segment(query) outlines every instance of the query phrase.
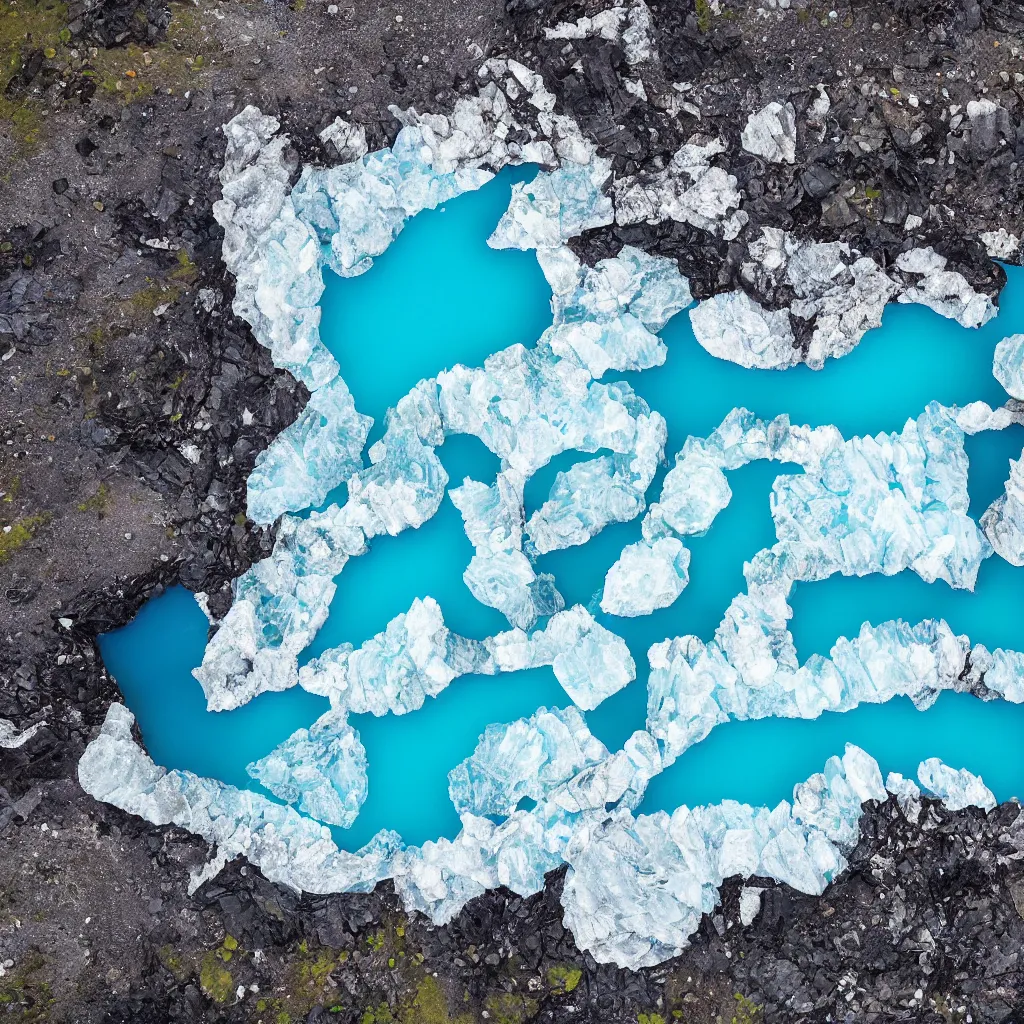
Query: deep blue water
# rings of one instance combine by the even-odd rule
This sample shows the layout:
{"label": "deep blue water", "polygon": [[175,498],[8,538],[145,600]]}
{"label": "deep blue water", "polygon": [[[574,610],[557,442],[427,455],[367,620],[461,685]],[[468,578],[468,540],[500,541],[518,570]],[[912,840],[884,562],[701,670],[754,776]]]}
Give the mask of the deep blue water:
{"label": "deep blue water", "polygon": [[[370,440],[380,435],[384,412],[418,380],[457,362],[479,364],[486,355],[514,342],[533,342],[550,321],[549,290],[531,253],[490,250],[484,242],[507,204],[511,183],[529,172],[507,172],[483,189],[416,218],[369,273],[354,279],[328,279],[322,330],[361,409],[377,420]],[[766,417],[787,411],[794,422],[835,423],[847,435],[897,430],[933,399],[960,405],[979,398],[1000,405],[1006,397],[991,373],[992,350],[999,337],[1024,329],[1024,272],[1012,269],[997,321],[969,332],[919,306],[894,306],[852,354],[815,373],[802,366],[783,373],[746,370],[711,357],[694,341],[685,312],[666,325],[669,360],[657,370],[622,375],[669,421],[669,458],[690,434],[706,435],[738,404]],[[913,775],[920,760],[933,755],[981,773],[1001,800],[1024,791],[1024,758],[1018,753],[1024,708],[947,693],[923,715],[904,700],[807,722],[775,719],[721,726],[651,784],[644,811],[730,798],[774,805],[850,740],[866,748],[887,769]],[[299,690],[263,695],[237,711],[210,714],[190,670],[201,662],[208,624],[189,594],[179,588],[151,601],[128,627],[100,639],[103,656],[136,716],[154,760],[259,791],[244,766],[323,712],[328,702]],[[382,827],[393,827],[412,843],[458,832],[458,819],[447,797],[447,771],[472,750],[485,725],[529,715],[539,706],[565,706],[569,701],[547,669],[498,677],[461,679],[412,716],[354,717],[369,756],[369,795],[354,829],[335,835],[354,850]],[[731,598],[743,589],[742,562],[775,540],[768,500],[772,480],[796,467],[757,463],[730,474],[734,497],[705,537],[691,538],[691,583],[674,606],[643,619],[600,618],[627,639],[638,666],[638,680],[586,716],[594,732],[614,748],[644,723],[649,644],[687,632],[710,638]],[[381,630],[417,596],[437,598],[453,631],[481,638],[508,627],[499,614],[474,602],[461,578],[472,552],[456,508],[446,499],[439,514],[419,530],[375,540],[370,553],[347,564],[329,618],[305,658],[345,641],[357,644]],[[991,646],[1024,646],[1024,572],[992,557],[982,566],[977,593],[956,592],[941,583],[928,586],[911,573],[797,585],[793,598],[793,631],[800,656],[828,652],[837,636],[857,633],[862,622],[942,616],[957,630]],[[586,546],[543,556],[537,568],[553,573],[568,604],[591,602],[624,544],[639,537],[640,520],[608,528]],[[971,513],[977,517],[1002,490],[1010,459],[1022,451],[1024,428],[969,438]],[[440,452],[454,485],[466,475],[492,480],[499,463],[476,438],[454,438]],[[527,487],[527,513],[543,501],[556,472],[589,455],[568,452],[539,473]],[[664,469],[648,494],[657,497]]]}

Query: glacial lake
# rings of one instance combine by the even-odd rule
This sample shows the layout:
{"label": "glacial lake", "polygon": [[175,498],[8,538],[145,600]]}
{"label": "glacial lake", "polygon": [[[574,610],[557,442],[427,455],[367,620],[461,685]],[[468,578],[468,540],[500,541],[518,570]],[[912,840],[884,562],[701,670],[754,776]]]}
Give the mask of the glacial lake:
{"label": "glacial lake", "polygon": [[[512,343],[532,344],[550,322],[549,290],[533,254],[487,248],[485,241],[508,204],[512,182],[532,177],[532,170],[506,171],[482,189],[417,216],[367,275],[345,280],[328,275],[321,329],[361,410],[376,419],[370,443],[382,434],[384,412],[419,380],[459,361],[471,366]],[[794,423],[835,424],[845,436],[899,430],[931,400],[960,405],[979,399],[998,407],[1008,398],[992,374],[993,347],[1002,336],[1024,330],[1024,270],[1010,267],[998,317],[979,330],[966,330],[921,306],[893,305],[853,353],[816,372],[802,366],[782,372],[745,370],[706,354],[693,337],[687,313],[679,313],[663,330],[669,359],[658,369],[620,375],[669,422],[668,461],[690,435],[706,436],[737,405],[767,417],[786,412]],[[887,770],[914,777],[919,760],[933,756],[980,774],[1001,801],[1024,792],[1024,706],[946,693],[925,713],[904,699],[808,721],[775,719],[721,725],[649,785],[642,812],[731,799],[773,806],[848,742],[859,744]],[[129,626],[99,638],[103,657],[137,719],[148,751],[159,765],[188,770],[267,795],[244,768],[328,709],[328,701],[299,689],[262,695],[238,710],[210,714],[191,670],[201,663],[209,623],[188,592],[177,588],[148,602]],[[462,678],[410,716],[351,716],[368,753],[369,795],[352,830],[332,830],[341,847],[356,850],[382,828],[394,828],[411,844],[458,833],[459,820],[447,794],[447,772],[472,751],[483,728],[570,703],[549,668],[499,676]],[[773,479],[797,467],[756,462],[728,475],[734,498],[705,536],[686,539],[692,554],[689,585],[675,605],[642,619],[622,619],[597,613],[599,621],[626,639],[637,665],[637,680],[585,716],[592,731],[614,750],[645,721],[649,645],[688,632],[710,640],[731,598],[744,589],[743,562],[775,540],[768,500]],[[374,540],[370,553],[346,565],[327,622],[301,661],[346,641],[356,645],[379,632],[417,597],[435,597],[452,631],[480,639],[509,627],[502,615],[474,601],[461,578],[472,553],[459,513],[446,497],[438,514],[418,530]],[[941,617],[976,642],[1016,649],[1024,648],[1024,572],[993,556],[983,563],[974,594],[924,582],[911,572],[798,584],[792,597],[794,638],[801,658],[828,651],[839,635],[855,635],[863,622]],[[607,528],[588,544],[540,557],[537,569],[553,573],[567,604],[590,604],[623,546],[640,537],[640,518]],[[1003,490],[1010,460],[1022,454],[1024,427],[968,437],[970,512],[976,519]],[[492,481],[499,462],[475,437],[456,437],[439,450],[454,487],[466,475]],[[589,456],[573,451],[551,462],[526,485],[527,515],[544,500],[557,471]],[[659,495],[665,466],[648,491],[649,502]],[[327,500],[344,500],[344,487]]]}

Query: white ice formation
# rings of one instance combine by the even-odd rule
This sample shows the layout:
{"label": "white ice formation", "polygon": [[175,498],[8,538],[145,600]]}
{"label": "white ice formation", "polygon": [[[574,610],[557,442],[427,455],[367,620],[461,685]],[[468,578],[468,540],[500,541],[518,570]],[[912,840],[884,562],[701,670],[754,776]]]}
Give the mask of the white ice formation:
{"label": "white ice formation", "polygon": [[1011,397],[1024,401],[1024,334],[1017,333],[1000,340],[995,347],[993,370],[995,377]]}
{"label": "white ice formation", "polygon": [[997,803],[994,796],[980,777],[965,769],[952,769],[937,758],[930,758],[920,763],[918,770],[918,778],[922,787],[928,794],[941,800],[952,810],[960,810],[970,806],[975,806],[987,811],[993,809]]}
{"label": "white ice formation", "polygon": [[750,218],[740,207],[741,197],[736,177],[712,161],[726,150],[720,138],[705,143],[695,138],[678,149],[665,170],[647,176],[619,179],[612,184],[616,223],[624,226],[643,222],[654,224],[669,220],[685,223],[718,235],[727,240],[735,238]]}
{"label": "white ice formation", "polygon": [[207,840],[226,860],[243,854],[270,880],[309,892],[368,891],[384,876],[400,840],[397,834],[382,832],[355,855],[338,849],[328,828],[292,809],[259,795],[183,771],[170,771],[154,764],[132,736],[133,716],[122,704],[111,704],[99,736],[90,743],[78,764],[79,782],[88,794],[156,824],[175,824]]}
{"label": "white ice formation", "polygon": [[[966,327],[980,327],[997,313],[990,297],[976,291],[960,273],[945,270],[947,260],[929,247],[904,251],[896,260],[896,273],[887,273],[871,258],[860,254],[842,242],[813,242],[797,239],[783,229],[764,227],[761,238],[749,243],[750,261],[741,266],[743,280],[771,292],[784,285],[796,296],[789,305],[776,310],[766,309],[742,290],[720,293],[703,300],[689,313],[696,338],[712,354],[750,368],[784,370],[802,361],[819,370],[827,359],[849,354],[869,329],[880,326],[884,306],[894,298],[903,303],[920,303]],[[793,317],[814,325],[807,348],[797,348]]]}
{"label": "white ice formation", "polygon": [[349,725],[344,711],[333,710],[320,717],[309,729],[299,729],[268,755],[247,767],[248,773],[274,795],[312,817],[327,824],[348,827],[353,824],[367,795],[367,763],[365,751],[356,731]]}
{"label": "white ice formation", "polygon": [[[794,799],[771,810],[731,802],[652,815],[632,814],[647,779],[658,770],[656,749],[639,734],[617,755],[610,755],[588,732],[578,711],[539,711],[530,719],[487,730],[473,755],[451,773],[452,796],[461,810],[463,828],[457,838],[405,849],[395,834],[383,832],[356,854],[340,851],[327,830],[291,808],[221,783],[156,766],[132,737],[133,716],[123,705],[113,704],[99,736],[88,747],[79,765],[79,780],[88,794],[159,824],[175,823],[201,836],[217,848],[219,864],[242,853],[271,880],[310,892],[367,891],[381,878],[392,877],[406,905],[429,915],[438,924],[450,919],[468,899],[501,884],[524,896],[542,889],[545,871],[569,863],[563,899],[567,923],[579,943],[598,959],[634,969],[659,962],[682,950],[703,914],[716,906],[724,877],[771,876],[807,893],[819,893],[844,866],[843,852],[854,843],[863,801],[886,799],[877,764],[855,746],[794,790]],[[530,810],[517,809],[524,799],[536,801]],[[505,818],[496,825],[485,813]]]}
{"label": "white ice formation", "polygon": [[551,665],[555,677],[578,707],[589,711],[635,678],[635,665],[624,641],[595,621],[590,613],[580,606],[552,614],[543,628],[530,633],[517,628],[478,642],[452,633],[444,624],[442,612],[434,598],[416,599],[408,612],[394,618],[384,631],[354,650],[350,644],[328,650],[299,670],[298,681],[305,690],[330,698],[333,707],[353,713],[404,714],[420,709],[427,697],[435,697],[457,678],[469,674],[490,675]]}
{"label": "white ice formation", "polygon": [[1024,457],[1018,460],[1011,460],[1009,476],[1005,484],[1004,491],[982,515],[981,524],[987,538],[998,555],[1012,564],[1018,566],[1024,565]]}
{"label": "white ice formation", "polygon": [[996,315],[995,305],[989,297],[976,291],[960,273],[946,270],[947,259],[930,247],[910,249],[897,257],[895,267],[913,282],[898,295],[899,302],[920,303],[967,328],[979,327]]}
{"label": "white ice formation", "polygon": [[[156,766],[133,738],[131,712],[116,704],[79,764],[87,792],[156,823],[176,823],[207,839],[218,851],[194,885],[243,854],[272,880],[311,892],[365,891],[389,877],[408,908],[446,922],[474,896],[501,884],[524,896],[541,890],[546,872],[568,864],[562,901],[577,943],[599,961],[634,968],[658,963],[682,949],[730,876],[777,878],[806,893],[819,893],[845,865],[865,801],[894,797],[916,819],[923,799],[916,783],[892,774],[883,787],[877,763],[853,746],[773,810],[734,803],[640,814],[647,783],[721,722],[773,716],[809,718],[903,695],[925,708],[945,689],[1024,703],[1024,654],[972,644],[939,620],[869,624],[822,656],[799,661],[789,626],[792,586],[834,575],[909,572],[967,589],[991,552],[1024,565],[1024,471],[1014,462],[1006,490],[977,526],[968,515],[964,434],[1003,428],[1018,418],[1014,405],[930,406],[898,432],[845,439],[831,426],[812,428],[735,409],[708,438],[688,437],[649,510],[647,493],[665,453],[666,420],[616,375],[660,366],[668,352],[657,332],[692,301],[677,264],[627,245],[613,258],[585,267],[566,243],[588,229],[672,220],[730,242],[749,222],[724,140],[694,135],[658,172],[618,178],[532,70],[513,60],[491,59],[481,69],[478,94],[460,99],[450,116],[393,110],[402,125],[392,148],[368,154],[364,131],[338,118],[319,137],[340,164],[299,169],[276,120],[249,106],[225,127],[228,144],[216,216],[225,228],[224,259],[236,279],[235,307],[279,366],[291,371],[312,393],[308,407],[260,458],[249,480],[249,515],[278,529],[273,552],[234,582],[234,600],[196,672],[211,710],[234,709],[259,694],[298,685],[329,698],[331,710],[248,767],[272,797]],[[509,162],[543,166],[533,182],[518,187],[489,244],[533,251],[552,290],[552,323],[533,348],[515,344],[474,367],[458,366],[420,382],[387,413],[383,438],[364,452],[369,427],[318,332],[324,272],[365,273],[413,215],[481,185]],[[931,249],[910,249],[888,270],[844,243],[804,241],[781,229],[764,228],[739,273],[751,292],[793,295],[786,309],[765,309],[741,290],[705,299],[690,312],[695,334],[709,352],[749,367],[779,369],[845,355],[876,325],[888,301],[917,302],[972,328],[992,318],[994,305]],[[612,752],[590,732],[584,715],[637,677],[633,656],[595,607],[569,607],[536,559],[645,513],[640,533],[607,573],[599,604],[603,615],[638,616],[672,604],[689,582],[687,538],[705,532],[731,498],[727,473],[761,458],[797,464],[802,472],[777,477],[771,501],[777,541],[745,565],[746,591],[734,598],[713,638],[677,637],[651,647],[646,726]],[[341,850],[326,825],[350,827],[367,795],[367,757],[349,716],[413,713],[460,677],[512,672],[549,665],[573,705],[491,727],[449,777],[449,793],[463,824],[458,836],[409,848],[386,830],[355,854]],[[503,613],[511,628],[480,641],[450,632],[436,600],[423,596],[360,646],[336,646],[299,668],[299,657],[327,617],[339,573],[377,537],[419,527],[438,511],[447,494],[460,511],[474,553],[463,577],[477,600]],[[615,39],[637,69],[654,54],[649,10],[641,0],[549,28],[549,39]],[[749,118],[742,147],[766,160],[793,163],[797,138],[792,106],[775,102]],[[501,462],[495,479],[449,482],[437,449],[457,433],[475,435]],[[924,789],[958,807],[994,803],[980,779],[929,760],[918,772]],[[523,490],[533,474],[566,451],[589,455],[557,475],[546,499],[527,517]],[[1024,347],[1017,336],[997,348],[994,372],[1014,399],[1024,393]],[[822,90],[807,117],[811,145],[822,133],[830,102]],[[0,721],[0,746],[17,746],[34,733]],[[346,499],[306,516],[289,514],[321,503],[343,483]],[[761,899],[755,884],[740,916],[752,920]]]}

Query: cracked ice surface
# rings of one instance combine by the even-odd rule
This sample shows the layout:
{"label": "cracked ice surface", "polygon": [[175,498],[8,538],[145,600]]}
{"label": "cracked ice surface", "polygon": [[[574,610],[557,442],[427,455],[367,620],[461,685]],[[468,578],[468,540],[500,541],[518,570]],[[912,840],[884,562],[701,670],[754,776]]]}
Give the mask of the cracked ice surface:
{"label": "cracked ice surface", "polygon": [[[680,636],[651,648],[647,725],[612,752],[590,733],[583,715],[636,678],[627,644],[580,605],[566,609],[552,577],[534,570],[537,555],[587,541],[607,525],[639,516],[665,447],[665,421],[629,387],[605,375],[660,366],[668,350],[656,333],[693,298],[675,263],[628,246],[591,269],[565,243],[588,228],[674,220],[728,241],[748,222],[737,180],[722,164],[725,142],[694,137],[654,176],[611,179],[611,165],[556,107],[540,76],[514,60],[489,60],[481,70],[479,93],[459,100],[450,116],[392,109],[403,126],[392,149],[366,154],[365,135],[339,118],[321,136],[347,164],[303,170],[292,188],[293,161],[277,121],[249,107],[230,122],[218,217],[225,226],[224,260],[237,278],[235,306],[273,356],[311,388],[310,405],[262,456],[250,480],[250,516],[259,522],[317,503],[344,480],[349,498],[309,517],[282,515],[273,554],[235,581],[235,599],[196,672],[213,711],[237,707],[261,692],[298,685],[329,698],[332,710],[248,767],[250,774],[280,801],[154,765],[132,738],[132,714],[116,704],[79,765],[86,791],[155,822],[174,822],[208,839],[219,851],[193,886],[243,852],[270,879],[313,892],[365,890],[390,877],[407,907],[446,922],[474,896],[501,884],[524,896],[541,890],[545,872],[569,863],[562,903],[578,944],[600,960],[634,968],[659,962],[682,949],[729,875],[775,877],[809,893],[822,892],[855,840],[863,801],[887,798],[876,762],[853,746],[773,810],[732,803],[650,815],[637,813],[649,781],[722,721],[770,716],[810,717],[904,694],[925,708],[946,688],[1024,702],[1024,654],[975,646],[940,621],[881,623],[800,664],[788,626],[792,583],[831,576],[904,571],[970,588],[990,548],[1011,559],[1024,548],[1018,467],[979,530],[967,515],[965,433],[1003,428],[1018,414],[978,402],[957,410],[933,404],[899,432],[845,440],[834,427],[809,428],[735,409],[708,438],[688,438],[642,524],[641,540],[627,546],[606,577],[600,608],[618,616],[640,615],[671,604],[687,584],[690,556],[683,539],[707,530],[732,497],[726,473],[756,459],[795,462],[804,473],[778,477],[772,497],[777,543],[746,566],[747,590],[733,601],[712,641]],[[505,164],[527,160],[547,169],[519,187],[488,243],[534,251],[552,291],[552,324],[532,349],[514,345],[476,367],[459,366],[417,384],[387,415],[384,437],[363,454],[370,421],[360,413],[318,335],[324,266],[346,276],[365,271],[415,213],[483,183]],[[888,271],[842,242],[809,242],[767,227],[739,271],[745,286],[795,296],[786,309],[768,311],[739,290],[702,301],[690,314],[696,336],[709,351],[747,366],[778,368],[845,355],[878,322],[887,301],[920,302],[968,327],[991,318],[995,307],[930,249],[910,250]],[[449,774],[449,792],[463,824],[458,836],[406,849],[396,834],[382,831],[359,853],[342,852],[320,822],[350,826],[367,795],[366,757],[349,714],[410,714],[465,674],[492,675],[549,665],[574,705],[486,729],[472,754]],[[500,610],[513,628],[481,641],[451,633],[435,600],[423,597],[362,645],[334,647],[299,669],[298,658],[327,616],[337,575],[378,536],[418,528],[439,510],[447,489],[475,551],[463,578],[478,601]],[[631,64],[651,53],[649,13],[643,2],[556,27],[562,38],[618,37]],[[436,450],[448,436],[474,434],[502,461],[496,479],[451,487]],[[790,160],[795,138],[787,108],[775,103],[751,119],[742,144],[770,160]],[[927,790],[959,806],[993,799],[978,778],[932,761],[918,772]],[[567,450],[595,455],[558,475],[547,499],[527,521],[522,494],[529,476]],[[1017,397],[1022,346],[1010,338],[995,353],[995,376]],[[920,789],[892,774],[886,784],[909,812],[920,806]],[[0,720],[0,747],[29,737]],[[829,103],[822,92],[809,127],[820,126]]]}
{"label": "cracked ice surface", "polygon": [[[523,548],[522,482],[562,451],[612,452],[611,459],[597,463],[621,489],[618,494],[582,489],[566,495],[556,490],[551,504],[531,522],[548,537],[588,537],[633,509],[639,512],[642,493],[654,472],[664,444],[664,421],[624,383],[599,383],[594,376],[607,368],[630,369],[664,360],[663,344],[653,333],[669,314],[690,303],[689,287],[671,263],[631,250],[592,269],[576,267],[558,306],[560,322],[532,350],[516,344],[486,359],[482,368],[458,366],[418,385],[388,413],[385,436],[368,450],[370,465],[348,478],[348,501],[304,518],[282,517],[274,552],[235,581],[235,601],[212,639],[197,674],[212,709],[234,708],[262,691],[286,689],[297,681],[296,658],[325,620],[335,588],[333,580],[350,558],[365,554],[373,537],[419,527],[437,512],[449,481],[435,449],[451,434],[475,434],[504,464],[489,498],[477,482],[449,492],[463,514],[476,551],[466,578],[476,598],[502,611],[513,625],[524,628],[563,606],[550,578],[536,575]],[[556,346],[586,332],[587,342]],[[632,343],[638,336],[646,339],[639,350]]]}

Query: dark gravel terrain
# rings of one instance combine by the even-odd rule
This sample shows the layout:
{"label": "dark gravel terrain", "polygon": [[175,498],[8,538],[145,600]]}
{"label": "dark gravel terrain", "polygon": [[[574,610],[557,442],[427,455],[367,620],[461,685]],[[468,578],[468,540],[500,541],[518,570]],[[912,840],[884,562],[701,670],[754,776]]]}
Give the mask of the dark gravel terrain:
{"label": "dark gravel terrain", "polygon": [[[510,54],[543,71],[549,88],[623,175],[652,176],[693,135],[726,141],[720,164],[737,177],[749,225],[731,242],[677,222],[598,229],[573,242],[589,262],[632,242],[677,259],[699,297],[742,285],[772,308],[791,300],[781,287],[739,277],[749,244],[766,225],[816,240],[842,239],[888,268],[902,249],[931,244],[979,289],[995,295],[1005,278],[979,237],[999,228],[1024,236],[1024,6],[1016,0],[855,1],[833,8],[797,0],[650,3],[657,54],[637,72],[609,40],[545,41],[542,29],[600,8],[558,0],[447,0],[443,3],[175,2],[4,0],[0,15],[0,719],[45,726],[24,747],[0,751],[0,1021],[137,1022],[188,1021],[553,1022],[820,1020],[1024,1021],[1024,822],[1015,803],[988,814],[928,807],[920,823],[908,823],[893,802],[868,810],[849,870],[819,900],[764,880],[763,910],[749,928],[738,924],[736,884],[681,958],[635,975],[593,963],[561,925],[556,872],[544,893],[527,901],[500,891],[478,898],[444,929],[405,916],[387,885],[368,896],[302,897],[267,883],[255,869],[236,862],[190,897],[186,880],[209,851],[180,830],[153,827],[84,796],[75,779],[76,762],[118,693],[97,655],[96,634],[125,623],[149,596],[173,582],[210,593],[214,612],[226,609],[229,581],[269,550],[273,535],[245,521],[245,480],[258,452],[302,409],[306,392],[272,363],[231,309],[233,283],[220,262],[221,231],[211,216],[225,144],[219,127],[249,102],[279,116],[302,161],[330,160],[316,134],[339,115],[365,126],[371,149],[389,143],[398,129],[389,104],[442,113],[473,89],[484,57]],[[794,164],[772,164],[739,148],[745,117],[771,100],[793,102],[801,132]],[[832,100],[826,125],[811,131],[820,85]],[[997,109],[967,120],[967,103],[985,98]],[[647,100],[624,86],[640,74]]]}

